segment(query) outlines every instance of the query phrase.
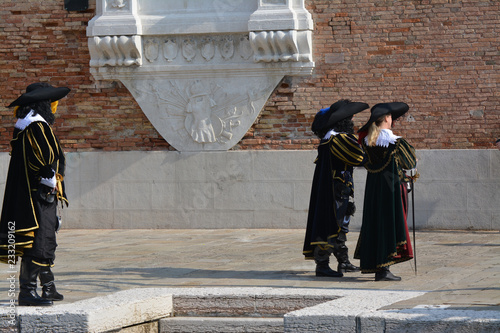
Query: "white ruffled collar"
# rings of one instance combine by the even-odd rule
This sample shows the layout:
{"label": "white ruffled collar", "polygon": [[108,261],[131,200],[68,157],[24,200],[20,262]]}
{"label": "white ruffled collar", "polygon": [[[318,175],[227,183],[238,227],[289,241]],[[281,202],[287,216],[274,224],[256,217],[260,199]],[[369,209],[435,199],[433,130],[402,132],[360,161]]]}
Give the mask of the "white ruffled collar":
{"label": "white ruffled collar", "polygon": [[335,136],[335,135],[339,134],[339,133],[333,130],[333,129],[329,131],[328,131],[324,137],[323,140],[329,139],[331,136]]}
{"label": "white ruffled collar", "polygon": [[15,127],[21,130],[23,130],[33,122],[40,121],[47,123],[45,119],[40,115],[39,114],[33,115],[35,111],[31,110],[24,118],[19,118],[16,123]]}
{"label": "white ruffled collar", "polygon": [[[382,129],[378,137],[376,142],[376,146],[387,147],[391,144],[395,144],[397,140],[398,139],[402,137],[398,136],[397,136],[393,134],[392,130],[388,129]],[[369,138],[365,137],[365,143],[368,144],[368,139]]]}

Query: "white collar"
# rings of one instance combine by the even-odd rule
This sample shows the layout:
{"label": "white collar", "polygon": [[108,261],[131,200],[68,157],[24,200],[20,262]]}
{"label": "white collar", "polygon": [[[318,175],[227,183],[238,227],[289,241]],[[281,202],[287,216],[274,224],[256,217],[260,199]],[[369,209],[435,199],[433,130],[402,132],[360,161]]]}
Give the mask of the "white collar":
{"label": "white collar", "polygon": [[333,130],[328,131],[324,137],[323,140],[329,139],[332,136],[334,136],[340,133],[336,132],[332,129]]}
{"label": "white collar", "polygon": [[32,110],[23,118],[19,118],[16,123],[15,127],[21,130],[23,130],[33,122],[40,121],[47,123],[47,121],[40,115],[39,114],[33,115],[34,111]]}
{"label": "white collar", "polygon": [[395,144],[397,140],[398,139],[402,137],[398,136],[397,136],[393,134],[392,130],[388,129],[382,129],[377,139],[376,144],[377,146],[388,147],[390,143],[391,144]]}

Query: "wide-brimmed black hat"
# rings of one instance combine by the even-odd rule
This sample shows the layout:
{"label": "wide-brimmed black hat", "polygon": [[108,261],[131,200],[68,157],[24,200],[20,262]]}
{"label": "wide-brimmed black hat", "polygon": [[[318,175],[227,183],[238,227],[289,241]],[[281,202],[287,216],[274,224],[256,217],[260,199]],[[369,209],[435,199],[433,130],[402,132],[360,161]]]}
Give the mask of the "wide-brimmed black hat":
{"label": "wide-brimmed black hat", "polygon": [[26,93],[23,94],[10,104],[8,107],[21,106],[27,105],[41,101],[46,100],[53,102],[58,100],[66,96],[70,91],[70,89],[66,87],[54,87],[47,83],[42,82],[30,84],[26,89]]}
{"label": "wide-brimmed black hat", "polygon": [[328,108],[323,109],[318,112],[315,116],[312,126],[312,131],[315,133],[322,131],[331,129],[335,123],[340,121],[364,110],[369,108],[369,104],[358,102],[352,102],[349,100],[339,100],[333,104]]}
{"label": "wide-brimmed black hat", "polygon": [[371,109],[371,115],[367,123],[359,129],[358,133],[361,132],[367,131],[370,125],[378,119],[384,115],[391,114],[393,121],[400,117],[404,114],[409,110],[409,106],[405,103],[401,102],[392,102],[390,103],[381,103],[374,105]]}

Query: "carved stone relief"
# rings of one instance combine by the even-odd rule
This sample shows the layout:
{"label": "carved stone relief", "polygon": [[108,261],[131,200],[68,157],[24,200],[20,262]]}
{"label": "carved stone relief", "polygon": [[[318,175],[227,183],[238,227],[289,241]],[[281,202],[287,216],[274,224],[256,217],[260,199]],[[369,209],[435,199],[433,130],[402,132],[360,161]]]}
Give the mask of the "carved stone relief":
{"label": "carved stone relief", "polygon": [[[310,45],[307,41],[311,36],[303,35],[294,30],[289,31],[272,31],[250,32],[250,40],[251,46],[255,53],[255,61],[271,62],[288,61],[306,61],[304,62],[312,61],[312,52]],[[302,41],[306,38],[306,42]]]}
{"label": "carved stone relief", "polygon": [[312,19],[301,0],[96,0],[96,16],[89,23],[87,30],[91,70],[95,80],[120,80],[130,91],[155,128],[178,151],[226,150],[238,143],[252,125],[270,95],[284,75],[310,75],[314,66],[312,58]]}
{"label": "carved stone relief", "polygon": [[[193,37],[165,36],[161,37],[147,36],[143,36],[143,42],[144,48],[143,52],[145,57],[150,63],[159,62],[158,54],[163,54],[164,59],[168,62],[174,62],[195,63],[195,60],[201,61],[201,57],[205,62],[230,61],[237,54],[241,57],[235,61],[245,61],[253,64],[253,60],[249,60],[254,52],[251,46],[248,35],[206,35]],[[179,50],[182,55],[178,59]]]}
{"label": "carved stone relief", "polygon": [[272,91],[273,87],[280,81],[281,77],[267,78],[250,78],[246,77],[245,82],[250,83],[249,89],[241,89],[241,78],[214,78],[209,80],[191,79],[170,80],[160,79],[147,80],[139,79],[122,80],[161,135],[176,149],[184,151],[213,150],[226,150],[230,148],[240,140],[248,129],[244,124],[253,123],[258,115],[260,110]]}
{"label": "carved stone relief", "polygon": [[168,62],[170,62],[176,59],[178,52],[179,48],[174,36],[174,38],[170,38],[165,41],[163,50],[163,54],[165,58]]}
{"label": "carved stone relief", "polygon": [[107,36],[103,37],[94,37],[89,39],[89,49],[91,56],[90,67],[116,66],[130,66],[135,65],[139,66],[142,64],[141,39],[139,36]]}
{"label": "carved stone relief", "polygon": [[108,6],[109,10],[126,10],[128,9],[128,5],[127,0],[108,0]]}

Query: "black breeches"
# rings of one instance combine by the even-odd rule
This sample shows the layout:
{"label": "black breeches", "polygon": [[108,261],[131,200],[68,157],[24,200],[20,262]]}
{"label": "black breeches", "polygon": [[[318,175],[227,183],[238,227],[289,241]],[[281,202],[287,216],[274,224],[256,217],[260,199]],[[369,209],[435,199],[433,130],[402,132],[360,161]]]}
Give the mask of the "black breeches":
{"label": "black breeches", "polygon": [[35,235],[33,247],[24,251],[24,256],[28,256],[33,257],[35,261],[43,261],[39,264],[53,264],[55,257],[55,251],[57,246],[56,239],[56,229],[58,224],[57,215],[57,200],[51,203],[48,203],[39,198],[35,195],[33,198],[33,202],[35,207],[35,211],[39,228],[34,231]]}

